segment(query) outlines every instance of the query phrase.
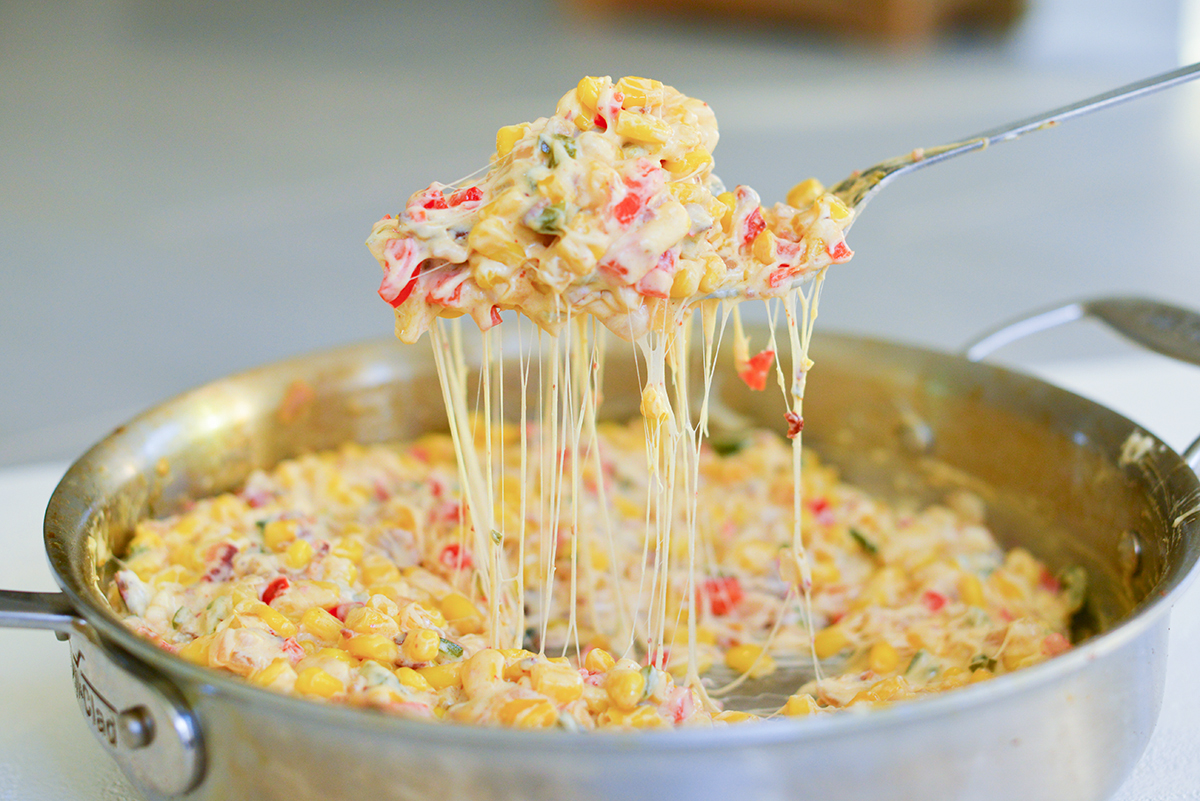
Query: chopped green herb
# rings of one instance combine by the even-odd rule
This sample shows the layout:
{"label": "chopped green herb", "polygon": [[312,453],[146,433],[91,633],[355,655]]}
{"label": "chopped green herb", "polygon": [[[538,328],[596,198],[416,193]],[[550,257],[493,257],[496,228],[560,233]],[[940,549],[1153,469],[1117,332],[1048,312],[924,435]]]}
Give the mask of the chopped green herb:
{"label": "chopped green herb", "polygon": [[566,230],[567,212],[564,204],[560,202],[549,205],[540,211],[529,223],[529,227],[536,232],[549,235],[560,235]]}
{"label": "chopped green herb", "polygon": [[439,643],[439,652],[454,659],[460,658],[463,654],[463,650],[462,646],[450,640],[444,638],[440,638]]}
{"label": "chopped green herb", "polygon": [[255,520],[255,525],[258,529],[260,533],[263,533],[268,522],[266,519]]}
{"label": "chopped green herb", "polygon": [[972,658],[969,664],[969,669],[973,672],[980,669],[986,669],[993,672],[998,664],[995,659],[984,654],[979,654]]}
{"label": "chopped green herb", "polygon": [[709,442],[714,452],[722,456],[728,456],[736,453],[742,450],[747,444],[747,440],[739,434],[733,433],[722,435],[714,435],[710,437]]}
{"label": "chopped green herb", "polygon": [[576,157],[577,151],[574,140],[568,136],[560,134],[543,135],[539,138],[539,150],[547,156],[547,164],[552,170],[567,159]]}
{"label": "chopped green herb", "polygon": [[497,544],[501,544],[503,540],[503,536],[501,532],[495,529],[491,530],[491,538],[493,542]]}
{"label": "chopped green herb", "polygon": [[1087,570],[1078,564],[1063,569],[1057,577],[1062,589],[1064,600],[1066,600],[1071,611],[1076,611],[1082,607],[1086,598],[1088,579]]}
{"label": "chopped green herb", "polygon": [[864,551],[871,555],[877,555],[879,550],[878,545],[875,543],[859,530],[853,527],[848,530],[850,535]]}
{"label": "chopped green herb", "polygon": [[936,676],[940,671],[940,665],[937,659],[924,649],[920,649],[913,656],[904,674],[906,678],[918,682],[926,682]]}

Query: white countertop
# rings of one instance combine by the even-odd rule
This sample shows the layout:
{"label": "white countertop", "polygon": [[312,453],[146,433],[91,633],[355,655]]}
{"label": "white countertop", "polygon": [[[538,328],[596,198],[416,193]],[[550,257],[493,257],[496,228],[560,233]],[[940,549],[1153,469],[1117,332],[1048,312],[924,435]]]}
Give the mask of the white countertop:
{"label": "white countertop", "polygon": [[[31,801],[122,801],[138,797],[86,728],[72,692],[67,647],[47,631],[0,630],[0,799]],[[1195,801],[1200,795],[1200,692],[1193,676],[1200,661],[1200,582],[1194,582],[1172,613],[1165,697],[1161,716],[1145,756],[1113,801]],[[1038,372],[1071,389],[1102,401],[1158,434],[1179,451],[1200,431],[1200,371],[1168,364],[1150,356],[1100,361],[1067,363],[1042,367]],[[0,563],[0,588],[38,591],[56,590],[46,564],[40,533],[43,509],[65,466],[57,463],[18,467],[0,471],[0,551],[7,555]]]}

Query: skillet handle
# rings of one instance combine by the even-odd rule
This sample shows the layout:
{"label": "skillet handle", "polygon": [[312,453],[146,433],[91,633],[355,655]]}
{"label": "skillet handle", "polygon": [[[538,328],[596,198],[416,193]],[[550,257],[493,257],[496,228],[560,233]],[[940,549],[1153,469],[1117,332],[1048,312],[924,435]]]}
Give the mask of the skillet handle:
{"label": "skillet handle", "polygon": [[[1085,318],[1097,319],[1115,332],[1146,349],[1177,360],[1200,366],[1200,314],[1186,309],[1146,298],[1112,297],[1077,301],[1033,313],[990,330],[967,344],[962,350],[969,361],[980,361],[998,349],[1016,341],[1055,327]],[[1200,473],[1200,436],[1185,449],[1182,455],[1192,469]]]}
{"label": "skillet handle", "polygon": [[60,640],[69,641],[73,684],[79,707],[95,738],[138,786],[156,798],[174,798],[193,790],[205,776],[206,760],[200,721],[184,696],[163,677],[121,651],[103,644],[93,627],[76,613],[65,594],[0,590],[0,627],[54,630]]}

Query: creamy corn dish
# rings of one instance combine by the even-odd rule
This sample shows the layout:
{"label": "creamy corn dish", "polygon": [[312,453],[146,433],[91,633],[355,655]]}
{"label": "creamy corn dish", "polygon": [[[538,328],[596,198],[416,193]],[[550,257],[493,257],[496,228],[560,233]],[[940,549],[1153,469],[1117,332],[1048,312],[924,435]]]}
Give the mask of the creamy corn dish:
{"label": "creamy corn dish", "polygon": [[[479,554],[466,530],[451,438],[435,433],[403,445],[344,448],[297,459],[254,474],[239,491],[200,501],[179,516],[140,523],[111,592],[128,625],[164,649],[270,689],[324,701],[371,707],[414,719],[563,728],[704,726],[757,718],[756,714],[721,710],[714,681],[687,687],[688,587],[683,580],[664,588],[668,624],[661,647],[647,653],[643,619],[657,592],[645,579],[644,531],[648,486],[643,425],[600,425],[596,457],[581,465],[581,514],[569,517],[546,503],[549,489],[536,483],[524,497],[510,476],[495,515],[525,539],[504,538],[503,558],[526,585],[524,610],[501,608],[502,620],[524,613],[524,647],[490,647],[489,598],[478,577]],[[700,500],[699,579],[694,588],[698,675],[765,677],[816,658],[826,672],[795,691],[776,714],[799,715],[873,706],[966,685],[1043,661],[1069,648],[1068,621],[1082,601],[1083,577],[1077,569],[1056,577],[1024,549],[1002,552],[985,526],[979,498],[960,492],[941,505],[916,510],[892,507],[839,480],[835,472],[806,453],[803,511],[812,570],[811,616],[792,589],[790,447],[776,432],[747,433],[734,452],[703,451],[700,469],[712,490]],[[512,425],[493,432],[492,462],[516,469],[518,432]],[[687,560],[681,539],[673,558]]]}
{"label": "creamy corn dish", "polygon": [[504,310],[517,309],[548,331],[558,332],[572,316],[591,315],[625,338],[635,338],[654,323],[656,309],[722,291],[746,297],[778,297],[796,280],[852,257],[842,232],[851,220],[851,211],[813,179],[796,186],[785,202],[764,208],[756,192],[742,185],[729,192],[713,174],[712,152],[718,141],[716,118],[709,106],[653,79],[585,77],[560,100],[553,116],[500,129],[489,169],[481,179],[450,185],[435,183],[411,196],[402,211],[376,223],[367,244],[386,273],[378,293],[395,308],[397,336],[414,343],[438,316],[471,315],[482,330],[498,323]]}
{"label": "creamy corn dish", "polygon": [[[768,209],[748,187],[726,191],[712,173],[717,121],[708,106],[652,79],[585,77],[561,99],[553,116],[500,129],[489,167],[481,180],[429,186],[374,226],[367,244],[385,271],[379,295],[394,308],[397,337],[410,344],[427,332],[449,429],[410,442],[306,455],[252,475],[239,491],[197,501],[175,517],[139,523],[110,590],[110,602],[133,630],[180,657],[279,692],[427,720],[569,730],[690,727],[873,707],[975,683],[1043,661],[1070,648],[1069,621],[1083,601],[1085,577],[1077,568],[1056,576],[1024,549],[1003,552],[987,528],[981,499],[960,491],[927,508],[886,502],[846,483],[802,446],[810,343],[826,269],[851,258],[844,236],[854,214],[812,179]],[[723,407],[714,387],[739,377],[753,391],[781,391],[785,411],[770,427],[754,429]],[[633,420],[602,423],[606,365],[622,346],[637,387]],[[738,304],[765,303],[765,340],[751,349]],[[718,367],[725,338],[732,339],[733,370]],[[737,434],[714,441],[709,428]]]}

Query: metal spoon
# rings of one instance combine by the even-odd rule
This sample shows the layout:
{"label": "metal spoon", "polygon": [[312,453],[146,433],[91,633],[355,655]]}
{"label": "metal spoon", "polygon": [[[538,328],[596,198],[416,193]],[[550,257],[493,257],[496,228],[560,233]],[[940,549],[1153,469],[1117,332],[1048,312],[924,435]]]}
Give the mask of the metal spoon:
{"label": "metal spoon", "polygon": [[[995,128],[964,140],[929,148],[919,148],[906,155],[889,159],[853,174],[828,190],[854,212],[851,223],[857,220],[863,208],[883,187],[897,177],[966,153],[982,150],[994,144],[1016,139],[1030,132],[1053,127],[1067,120],[1184,83],[1200,77],[1200,62],[1155,76],[1043,113]],[[741,294],[735,288],[712,293],[705,298],[731,298]],[[814,271],[798,277],[792,283],[793,288],[804,284],[815,275]]]}

